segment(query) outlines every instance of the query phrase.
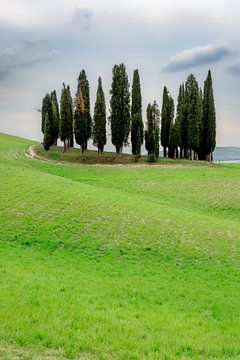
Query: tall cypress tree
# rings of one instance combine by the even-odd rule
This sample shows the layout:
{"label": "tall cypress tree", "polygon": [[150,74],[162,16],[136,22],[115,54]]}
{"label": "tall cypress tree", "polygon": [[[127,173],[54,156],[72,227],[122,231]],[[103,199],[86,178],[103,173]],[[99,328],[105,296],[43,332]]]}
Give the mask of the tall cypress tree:
{"label": "tall cypress tree", "polygon": [[[142,116],[142,102],[141,89],[139,73],[137,69],[135,69],[133,75],[132,94],[131,117],[131,136],[132,150],[132,154],[135,155],[140,156],[141,154],[141,144],[143,144],[143,140],[144,134]],[[140,145],[139,143],[140,140]],[[140,153],[139,151],[140,148]]]}
{"label": "tall cypress tree", "polygon": [[174,102],[172,97],[170,96],[168,91],[166,87],[164,87],[163,94],[162,108],[161,117],[161,144],[163,147],[164,157],[168,156],[167,155],[167,150],[169,143],[169,135],[171,122],[173,121],[174,115]]}
{"label": "tall cypress tree", "polygon": [[43,142],[44,148],[45,150],[49,150],[49,149],[52,144],[52,127],[49,120],[49,116],[47,112],[45,115],[44,128],[44,137]]}
{"label": "tall cypress tree", "polygon": [[207,77],[204,83],[204,95],[203,99],[202,120],[202,131],[200,149],[201,157],[205,158],[205,160],[212,161],[212,154],[215,149],[216,145],[216,117],[214,97],[211,72],[209,69]]}
{"label": "tall cypress tree", "polygon": [[69,137],[68,142],[67,146],[69,147],[73,147],[74,145],[73,127],[73,100],[71,94],[70,87],[69,85],[67,86],[68,102],[69,120],[69,131],[71,134],[70,139]]}
{"label": "tall cypress tree", "polygon": [[[177,107],[176,122],[176,129],[177,145],[180,149],[180,156],[182,159],[183,155],[184,143],[183,137],[184,139],[184,120],[185,106],[185,102],[184,104],[185,99],[184,95],[185,91],[184,84],[181,84],[179,88],[178,101]],[[176,157],[178,157],[178,150],[177,148]]]}
{"label": "tall cypress tree", "polygon": [[88,136],[88,127],[86,115],[85,111],[83,95],[81,90],[79,87],[75,98],[75,102],[74,123],[74,130],[75,138],[76,142],[80,145],[82,155],[86,149],[86,143]]}
{"label": "tall cypress tree", "polygon": [[106,108],[104,91],[103,90],[101,77],[99,77],[98,82],[98,86],[95,105],[94,109],[93,126],[93,143],[98,149],[98,153],[102,153],[107,140],[106,137]]}
{"label": "tall cypress tree", "polygon": [[90,92],[89,83],[85,70],[82,70],[80,73],[78,80],[78,90],[81,90],[84,101],[85,114],[85,118],[87,122],[87,138],[85,146],[85,149],[87,149],[87,144],[89,139],[90,139],[92,132],[92,120],[90,110]]}
{"label": "tall cypress tree", "polygon": [[118,155],[122,151],[123,145],[127,145],[130,128],[130,98],[128,77],[126,72],[126,68],[124,64],[114,65],[112,77],[112,86],[110,92],[111,98],[110,102],[111,112],[110,119],[111,127],[112,143],[115,147]]}
{"label": "tall cypress tree", "polygon": [[60,139],[64,142],[64,151],[65,153],[67,147],[67,143],[71,141],[70,140],[72,136],[72,104],[70,107],[69,97],[70,89],[63,84],[63,87],[61,95],[60,108],[60,113],[59,132]]}
{"label": "tall cypress tree", "polygon": [[200,129],[200,124],[201,118],[200,120],[199,95],[199,88],[195,77],[192,73],[188,78],[186,84],[186,100],[188,108],[188,144],[190,155],[191,160],[197,159],[197,154],[199,149]]}
{"label": "tall cypress tree", "polygon": [[57,145],[57,140],[59,136],[59,106],[58,104],[56,91],[54,90],[51,94],[52,109],[53,125],[53,131],[54,145]]}

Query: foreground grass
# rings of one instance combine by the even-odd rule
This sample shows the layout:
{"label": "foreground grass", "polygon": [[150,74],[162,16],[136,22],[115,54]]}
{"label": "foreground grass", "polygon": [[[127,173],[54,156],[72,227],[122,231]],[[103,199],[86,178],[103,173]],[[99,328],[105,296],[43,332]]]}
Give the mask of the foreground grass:
{"label": "foreground grass", "polygon": [[239,271],[240,251],[240,167],[236,165],[225,167],[180,167],[176,168],[142,167],[85,167],[77,165],[69,166],[24,158],[24,152],[31,142],[25,140],[0,134],[1,200],[0,261],[0,357],[10,359],[17,355],[28,358],[129,359],[240,359]]}

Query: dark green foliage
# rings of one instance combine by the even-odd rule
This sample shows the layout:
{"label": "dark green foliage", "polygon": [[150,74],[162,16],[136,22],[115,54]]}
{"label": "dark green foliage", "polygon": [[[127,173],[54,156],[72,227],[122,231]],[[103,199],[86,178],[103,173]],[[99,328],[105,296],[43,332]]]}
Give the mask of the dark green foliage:
{"label": "dark green foliage", "polygon": [[141,90],[139,73],[137,69],[135,69],[133,74],[132,95],[131,118],[131,136],[132,150],[132,154],[136,156],[141,156],[141,144],[143,144],[144,131],[143,127],[142,114],[142,101]]}
{"label": "dark green foliage", "polygon": [[86,145],[87,131],[87,120],[84,113],[80,112],[79,110],[75,110],[74,117],[74,130],[76,142],[80,145],[82,153],[86,150],[85,145]]}
{"label": "dark green foliage", "polygon": [[175,124],[172,123],[170,126],[169,141],[169,147],[168,156],[171,158],[177,158],[178,156],[179,137],[179,129],[178,122],[175,122]]}
{"label": "dark green foliage", "polygon": [[167,154],[167,149],[169,145],[169,138],[170,126],[173,120],[174,116],[174,102],[171,96],[170,96],[166,87],[164,87],[163,94],[162,108],[161,117],[161,145],[163,146],[164,156],[165,158]]}
{"label": "dark green foliage", "polygon": [[46,113],[44,123],[44,134],[43,145],[45,150],[49,150],[49,149],[52,144],[52,127],[49,120],[49,116],[48,113]]}
{"label": "dark green foliage", "polygon": [[106,137],[106,110],[105,97],[104,92],[102,86],[102,82],[101,77],[99,77],[98,82],[98,86],[95,105],[94,109],[93,126],[93,143],[98,149],[98,153],[102,153],[107,140]]}
{"label": "dark green foliage", "polygon": [[213,90],[212,81],[211,71],[209,69],[208,75],[204,83],[204,95],[203,99],[202,120],[202,130],[200,146],[200,150],[201,158],[207,160],[212,160],[212,154],[215,148],[216,144],[216,118],[214,98]]}
{"label": "dark green foliage", "polygon": [[160,124],[159,116],[159,112],[157,104],[155,100],[153,104],[154,105],[148,104],[147,111],[147,124],[145,134],[145,146],[149,156],[153,154],[157,159],[159,156],[159,122]]}
{"label": "dark green foliage", "polygon": [[200,131],[200,127],[201,121],[200,116],[201,116],[200,112],[199,95],[199,88],[196,79],[192,73],[188,78],[186,82],[186,101],[188,113],[188,147],[190,152],[190,156],[191,160],[196,159],[199,147]]}
{"label": "dark green foliage", "polygon": [[85,111],[83,95],[81,90],[78,86],[78,88],[75,100],[74,124],[74,131],[76,142],[80,145],[82,154],[83,154],[86,149],[86,145],[88,137],[88,126],[87,119]]}
{"label": "dark green foliage", "polygon": [[90,92],[89,83],[85,70],[82,70],[80,73],[78,80],[78,90],[81,90],[84,102],[85,114],[85,119],[87,123],[87,127],[86,140],[85,149],[87,149],[87,143],[90,138],[92,134],[92,120],[90,110]]}
{"label": "dark green foliage", "polygon": [[115,147],[118,154],[122,151],[123,145],[127,145],[130,128],[130,98],[128,78],[124,64],[114,65],[113,71],[112,82],[112,86],[110,92],[111,98],[110,102],[111,112],[110,119],[111,127],[112,143]]}
{"label": "dark green foliage", "polygon": [[141,89],[139,73],[137,69],[135,69],[133,74],[132,93],[132,98],[131,115],[132,119],[134,115],[138,113],[138,114],[142,114],[142,100]]}
{"label": "dark green foliage", "polygon": [[132,118],[131,131],[131,136],[132,150],[132,154],[139,157],[141,156],[141,146],[143,142],[143,126],[142,117],[139,113],[135,113]]}
{"label": "dark green foliage", "polygon": [[57,140],[59,136],[59,106],[58,104],[56,91],[54,90],[51,94],[52,111],[53,125],[53,133],[54,145],[57,145]]}
{"label": "dark green foliage", "polygon": [[74,145],[73,128],[73,102],[71,94],[70,88],[71,87],[67,86],[68,97],[68,101],[69,115],[70,116],[69,123],[69,130],[71,133],[71,135],[68,141],[68,147],[73,147]]}
{"label": "dark green foliage", "polygon": [[179,148],[180,146],[180,156],[183,157],[183,150],[187,141],[187,124],[185,124],[186,117],[185,116],[185,88],[183,83],[179,88],[178,102],[177,107],[176,121],[176,125],[177,129],[176,128],[177,136],[177,144]]}
{"label": "dark green foliage", "polygon": [[[46,114],[48,114],[49,121],[51,129],[52,132],[53,118],[52,109],[52,105],[51,96],[47,93],[43,99],[42,104],[42,110],[41,112],[42,116],[42,120],[41,129],[43,134],[44,134],[45,126],[45,122]],[[52,134],[51,135],[52,137]]]}
{"label": "dark green foliage", "polygon": [[66,151],[67,143],[68,142],[70,143],[71,137],[72,139],[73,129],[73,121],[72,119],[73,113],[71,95],[69,85],[67,88],[64,83],[61,95],[60,108],[60,113],[59,132],[60,139],[64,142],[64,151]]}

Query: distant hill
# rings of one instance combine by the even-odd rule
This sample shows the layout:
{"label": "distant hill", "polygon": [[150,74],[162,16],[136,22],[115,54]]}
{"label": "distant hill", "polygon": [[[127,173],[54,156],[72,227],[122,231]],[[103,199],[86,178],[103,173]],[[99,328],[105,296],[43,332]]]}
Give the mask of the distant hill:
{"label": "distant hill", "polygon": [[240,163],[240,148],[236,147],[217,147],[214,153],[214,161],[239,161]]}

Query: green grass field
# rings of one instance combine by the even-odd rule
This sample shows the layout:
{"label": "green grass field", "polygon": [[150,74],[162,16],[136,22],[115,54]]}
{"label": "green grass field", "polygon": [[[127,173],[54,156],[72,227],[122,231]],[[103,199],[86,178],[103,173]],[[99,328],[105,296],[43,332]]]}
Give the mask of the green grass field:
{"label": "green grass field", "polygon": [[[0,251],[0,359],[196,359],[240,359],[240,165],[215,166],[197,165],[162,167],[153,165],[143,166],[84,166],[72,163],[66,164],[26,158],[25,152],[32,141],[1,134],[0,139],[1,202]],[[55,160],[60,160],[55,148]]]}

